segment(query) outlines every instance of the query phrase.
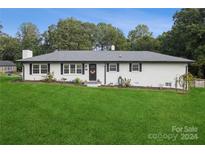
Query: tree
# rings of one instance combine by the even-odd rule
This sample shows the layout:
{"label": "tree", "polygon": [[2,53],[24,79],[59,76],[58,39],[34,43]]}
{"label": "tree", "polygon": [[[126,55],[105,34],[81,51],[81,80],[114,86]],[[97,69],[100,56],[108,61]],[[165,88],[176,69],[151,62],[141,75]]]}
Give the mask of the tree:
{"label": "tree", "polygon": [[36,55],[40,54],[40,49],[39,47],[41,40],[40,34],[38,29],[37,26],[31,23],[25,23],[21,24],[18,32],[17,33],[17,37],[20,43],[21,43],[21,47],[22,51],[24,49],[29,49],[33,51],[34,55]]}
{"label": "tree", "polygon": [[192,59],[196,61],[196,63],[190,67],[190,71],[195,75],[197,75],[200,77],[205,77],[205,65],[204,61],[205,53],[205,46],[204,48],[205,40],[205,9],[182,9],[174,15],[173,20],[174,18],[174,24],[171,30],[168,32],[159,37],[159,39],[161,42],[161,51],[168,54],[187,58]]}
{"label": "tree", "polygon": [[133,42],[140,38],[147,37],[151,37],[152,35],[151,31],[150,33],[149,30],[149,29],[147,25],[141,24],[139,25],[137,25],[134,30],[131,30],[128,35],[128,39],[132,42]]}
{"label": "tree", "polygon": [[13,61],[17,59],[20,59],[21,56],[20,47],[18,40],[15,38],[13,38],[9,36],[3,35],[5,36],[0,36],[0,59],[5,60],[11,60]]}
{"label": "tree", "polygon": [[139,25],[135,27],[135,29],[130,31],[128,35],[128,39],[130,43],[131,47],[131,50],[150,50],[152,51],[157,50],[159,49],[159,45],[160,45],[158,40],[154,38],[153,38],[152,34],[149,30],[148,26],[141,24],[143,25]]}
{"label": "tree", "polygon": [[128,46],[127,45],[127,41],[125,37],[124,36],[123,32],[119,29],[115,27],[114,28],[111,24],[99,23],[97,26],[97,39],[96,46],[100,47],[101,50],[110,50],[112,45],[115,45],[116,50],[126,50]]}
{"label": "tree", "polygon": [[66,50],[85,50],[92,49],[93,46],[95,41],[96,26],[94,24],[86,22],[84,23],[80,21],[73,18],[67,18],[69,19],[61,20],[56,24],[58,25],[53,25],[49,26],[48,31],[47,30],[44,34],[45,41],[48,46],[49,46],[51,50],[57,49]]}
{"label": "tree", "polygon": [[0,23],[0,36],[3,32],[2,31],[3,27]]}

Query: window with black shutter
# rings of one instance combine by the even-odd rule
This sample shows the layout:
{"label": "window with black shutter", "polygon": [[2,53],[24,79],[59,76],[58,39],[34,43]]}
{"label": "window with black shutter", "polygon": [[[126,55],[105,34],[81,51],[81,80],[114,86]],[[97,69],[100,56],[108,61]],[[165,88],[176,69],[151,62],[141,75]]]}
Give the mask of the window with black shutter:
{"label": "window with black shutter", "polygon": [[138,64],[140,65],[140,72],[142,72],[142,63]]}
{"label": "window with black shutter", "polygon": [[50,63],[48,63],[48,73],[50,73]]}
{"label": "window with black shutter", "polygon": [[84,63],[82,65],[82,74],[85,74]]}
{"label": "window with black shutter", "polygon": [[129,63],[129,70],[131,73],[132,69],[132,63]]}
{"label": "window with black shutter", "polygon": [[63,63],[61,63],[61,74],[63,74]]}
{"label": "window with black shutter", "polygon": [[30,64],[30,74],[32,74],[32,64]]}
{"label": "window with black shutter", "polygon": [[117,72],[119,72],[119,63],[117,63]]}

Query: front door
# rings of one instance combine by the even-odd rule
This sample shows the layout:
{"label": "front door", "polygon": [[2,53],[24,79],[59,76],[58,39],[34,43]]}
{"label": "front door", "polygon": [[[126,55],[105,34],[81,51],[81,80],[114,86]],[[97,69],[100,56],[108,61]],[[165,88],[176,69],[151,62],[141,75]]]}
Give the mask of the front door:
{"label": "front door", "polygon": [[89,64],[89,80],[92,81],[96,81],[96,64]]}

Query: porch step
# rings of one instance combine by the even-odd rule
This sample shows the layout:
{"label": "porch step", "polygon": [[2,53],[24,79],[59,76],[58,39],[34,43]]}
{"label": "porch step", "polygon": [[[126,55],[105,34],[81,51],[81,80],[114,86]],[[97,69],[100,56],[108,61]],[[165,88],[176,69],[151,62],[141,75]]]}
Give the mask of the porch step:
{"label": "porch step", "polygon": [[94,81],[90,81],[85,84],[87,87],[99,87],[101,84],[98,82]]}

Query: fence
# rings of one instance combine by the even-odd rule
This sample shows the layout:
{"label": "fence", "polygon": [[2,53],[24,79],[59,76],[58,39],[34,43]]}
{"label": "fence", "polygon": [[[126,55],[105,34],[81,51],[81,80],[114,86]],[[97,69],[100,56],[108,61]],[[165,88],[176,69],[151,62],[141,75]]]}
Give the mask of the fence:
{"label": "fence", "polygon": [[194,79],[193,84],[192,82],[192,87],[201,88],[205,88],[205,79]]}

